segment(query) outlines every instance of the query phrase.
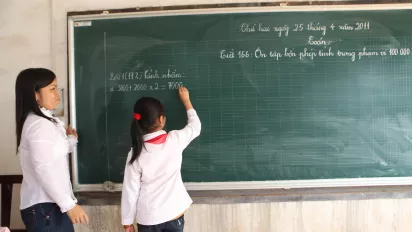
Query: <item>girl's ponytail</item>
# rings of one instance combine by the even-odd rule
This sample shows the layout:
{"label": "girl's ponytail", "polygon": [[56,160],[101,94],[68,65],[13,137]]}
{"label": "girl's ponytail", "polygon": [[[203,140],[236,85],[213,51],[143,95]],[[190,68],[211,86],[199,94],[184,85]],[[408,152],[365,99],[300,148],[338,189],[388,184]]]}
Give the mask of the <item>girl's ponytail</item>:
{"label": "girl's ponytail", "polygon": [[138,159],[144,147],[144,142],[143,135],[154,132],[154,131],[158,126],[159,118],[164,115],[164,109],[161,103],[156,99],[149,97],[142,97],[135,103],[133,111],[134,114],[130,129],[130,134],[132,142],[132,156],[129,162],[131,164]]}
{"label": "girl's ponytail", "polygon": [[142,129],[140,128],[138,120],[135,117],[132,121],[130,129],[130,133],[132,141],[132,156],[129,162],[131,164],[139,157],[144,145],[143,134]]}

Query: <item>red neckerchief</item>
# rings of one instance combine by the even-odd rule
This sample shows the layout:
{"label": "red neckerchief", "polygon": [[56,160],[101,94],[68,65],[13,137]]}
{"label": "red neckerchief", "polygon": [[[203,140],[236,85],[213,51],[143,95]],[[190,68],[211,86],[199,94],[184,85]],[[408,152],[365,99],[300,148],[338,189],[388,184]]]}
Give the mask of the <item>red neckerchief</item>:
{"label": "red neckerchief", "polygon": [[158,136],[149,140],[145,141],[146,143],[157,144],[161,144],[165,142],[167,137],[167,134],[162,134]]}

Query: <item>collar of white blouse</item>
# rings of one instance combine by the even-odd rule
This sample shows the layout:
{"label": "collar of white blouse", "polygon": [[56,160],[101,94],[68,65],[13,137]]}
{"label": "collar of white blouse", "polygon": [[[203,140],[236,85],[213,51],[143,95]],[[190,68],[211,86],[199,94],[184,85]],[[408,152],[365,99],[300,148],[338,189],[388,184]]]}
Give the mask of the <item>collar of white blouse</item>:
{"label": "collar of white blouse", "polygon": [[52,118],[57,122],[57,124],[62,131],[64,136],[67,138],[66,130],[65,127],[64,122],[63,122],[56,117],[53,116],[52,111],[45,109],[47,108],[41,107],[40,108],[40,109],[45,116]]}
{"label": "collar of white blouse", "polygon": [[54,117],[51,111],[46,109],[47,108],[41,107],[39,107],[43,114],[44,114],[48,117],[50,117],[54,118]]}

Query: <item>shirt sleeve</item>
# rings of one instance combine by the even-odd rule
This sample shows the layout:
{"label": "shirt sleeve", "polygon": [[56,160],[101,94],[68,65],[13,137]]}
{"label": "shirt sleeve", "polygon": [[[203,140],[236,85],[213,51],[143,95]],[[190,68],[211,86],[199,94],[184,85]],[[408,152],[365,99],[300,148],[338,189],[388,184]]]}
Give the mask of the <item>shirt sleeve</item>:
{"label": "shirt sleeve", "polygon": [[200,135],[201,129],[201,123],[199,118],[195,110],[191,109],[187,111],[188,122],[186,126],[183,129],[179,130],[171,131],[170,134],[174,136],[177,139],[181,149],[185,149],[190,143],[191,141]]}
{"label": "shirt sleeve", "polygon": [[125,168],[123,186],[121,202],[121,215],[122,225],[129,225],[133,224],[136,216],[137,210],[137,202],[139,198],[140,190],[141,173],[138,169],[136,161],[132,164],[129,163],[132,155],[132,150],[128,156]]}
{"label": "shirt sleeve", "polygon": [[68,136],[69,148],[69,152],[73,152],[75,147],[77,146],[78,140],[74,135],[70,135]]}
{"label": "shirt sleeve", "polygon": [[40,120],[32,125],[28,132],[29,136],[28,143],[31,159],[35,172],[35,176],[46,192],[60,208],[62,212],[66,212],[75,206],[76,202],[71,196],[68,191],[68,180],[63,180],[59,168],[53,165],[55,160],[60,158],[61,152],[56,150],[56,141],[59,136],[54,123],[46,120]]}

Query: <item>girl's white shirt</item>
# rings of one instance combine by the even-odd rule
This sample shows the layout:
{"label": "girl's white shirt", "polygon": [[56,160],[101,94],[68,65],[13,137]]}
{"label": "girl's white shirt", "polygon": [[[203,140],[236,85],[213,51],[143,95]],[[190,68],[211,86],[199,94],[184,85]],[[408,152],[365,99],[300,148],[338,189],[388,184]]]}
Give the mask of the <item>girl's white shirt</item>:
{"label": "girl's white shirt", "polygon": [[[129,164],[132,155],[132,151],[129,152],[125,169],[121,205],[121,209],[122,225],[132,225],[136,219],[137,223],[144,225],[154,225],[170,221],[181,214],[191,206],[192,200],[186,190],[181,177],[182,152],[189,144],[194,139],[200,135],[201,127],[201,122],[194,108],[187,111],[188,121],[187,125],[181,130],[169,131],[165,142],[160,144],[145,143],[139,158],[131,164]],[[143,136],[144,142],[166,133],[162,130]]]}

